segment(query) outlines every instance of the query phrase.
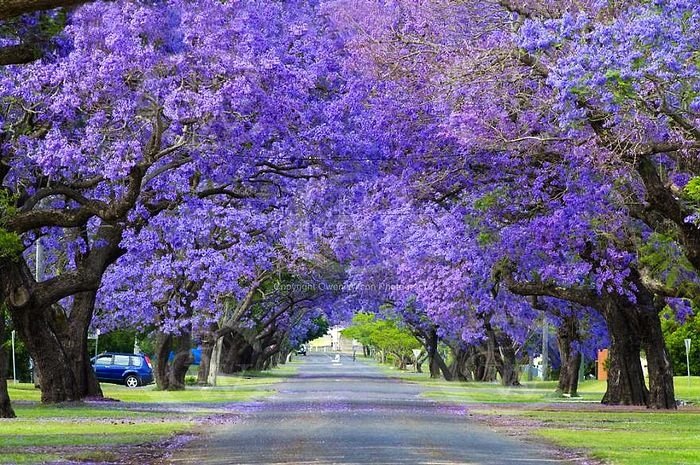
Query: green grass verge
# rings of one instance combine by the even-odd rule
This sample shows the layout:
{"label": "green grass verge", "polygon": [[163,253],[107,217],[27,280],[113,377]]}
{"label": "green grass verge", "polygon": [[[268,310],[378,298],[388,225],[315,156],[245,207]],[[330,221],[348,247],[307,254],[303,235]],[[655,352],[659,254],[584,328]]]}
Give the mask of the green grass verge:
{"label": "green grass verge", "polygon": [[659,412],[655,411],[628,412],[613,409],[603,412],[579,411],[533,410],[515,411],[500,408],[486,413],[504,415],[522,416],[538,422],[539,426],[534,433],[560,446],[584,450],[590,456],[617,465],[687,465],[700,463],[700,411]]}
{"label": "green grass verge", "polygon": [[[606,382],[594,380],[580,383],[579,388],[579,398],[569,399],[559,397],[554,394],[557,385],[557,381],[523,381],[521,387],[504,387],[497,383],[469,382],[448,382],[442,379],[431,379],[427,373],[417,373],[398,370],[390,365],[378,364],[381,370],[394,378],[417,383],[425,386],[426,390],[423,395],[429,398],[458,402],[475,403],[519,403],[600,401],[606,389]],[[691,377],[689,384],[687,376],[676,376],[675,381],[676,398],[685,401],[700,405],[700,377]]]}
{"label": "green grass verge", "polygon": [[21,453],[4,453],[0,452],[0,464],[14,464],[18,465],[31,464],[44,463],[59,460],[59,456],[55,454],[49,454],[35,453],[31,454]]}
{"label": "green grass verge", "polygon": [[580,385],[578,398],[570,399],[555,396],[556,382],[524,382],[522,386],[516,387],[503,387],[498,384],[486,383],[448,383],[443,381],[430,383],[423,395],[429,398],[448,401],[472,403],[528,403],[551,402],[575,402],[588,401],[592,402],[599,401],[605,391],[605,383],[594,381],[586,381]]}
{"label": "green grass verge", "polygon": [[191,427],[191,423],[186,421],[169,421],[165,419],[145,422],[141,421],[133,422],[126,420],[98,421],[89,421],[77,422],[75,417],[72,421],[56,420],[43,420],[39,426],[35,419],[28,420],[24,419],[0,423],[0,442],[2,448],[15,448],[29,447],[103,445],[107,444],[114,445],[147,443],[185,431]]}
{"label": "green grass verge", "polygon": [[[605,408],[597,405],[606,389],[606,382],[588,381],[581,383],[579,390],[582,398],[569,400],[555,397],[556,382],[524,382],[522,387],[507,388],[491,383],[460,383],[432,380],[427,375],[400,371],[384,366],[383,370],[395,378],[418,383],[425,387],[424,396],[438,400],[475,404],[471,409],[472,413],[510,417],[523,417],[532,421],[534,435],[562,447],[583,450],[588,456],[616,465],[700,465],[700,410],[695,408],[669,412]],[[700,377],[692,377],[689,384],[688,377],[675,377],[676,398],[700,405]],[[519,423],[512,427],[506,419],[502,424],[508,429],[524,427]]]}
{"label": "green grass verge", "polygon": [[[153,443],[177,434],[192,430],[202,416],[222,412],[218,406],[222,404],[255,400],[274,393],[274,385],[297,372],[295,365],[287,365],[282,368],[260,373],[248,373],[236,376],[221,376],[217,387],[190,386],[186,391],[172,392],[157,391],[154,385],[130,390],[122,386],[103,384],[102,389],[106,397],[117,399],[124,403],[96,403],[57,405],[40,405],[40,391],[29,384],[9,384],[9,390],[18,419],[0,420],[0,464],[32,464],[65,459],[98,462],[112,461],[110,448],[124,445]],[[84,451],[84,446],[94,447]]]}
{"label": "green grass verge", "polygon": [[[579,398],[570,399],[558,397],[554,394],[557,382],[524,382],[522,386],[508,388],[492,383],[454,383],[441,380],[421,381],[427,388],[423,395],[430,398],[450,401],[472,403],[526,403],[559,402],[569,403],[585,401],[592,402],[599,402],[606,390],[606,383],[601,381],[585,381],[579,385]],[[675,377],[675,384],[676,398],[700,405],[700,377],[693,377],[689,386],[687,377]]]}
{"label": "green grass verge", "polygon": [[[275,391],[271,387],[296,373],[297,367],[293,364],[287,364],[277,369],[254,373],[246,373],[234,376],[219,376],[217,387],[188,386],[185,391],[160,391],[153,385],[132,389],[123,386],[103,383],[102,388],[105,396],[125,402],[144,403],[215,403],[238,402],[254,400],[269,395]],[[39,402],[42,394],[31,384],[21,383],[17,384],[9,383],[8,387],[11,399],[15,401],[26,401]]]}

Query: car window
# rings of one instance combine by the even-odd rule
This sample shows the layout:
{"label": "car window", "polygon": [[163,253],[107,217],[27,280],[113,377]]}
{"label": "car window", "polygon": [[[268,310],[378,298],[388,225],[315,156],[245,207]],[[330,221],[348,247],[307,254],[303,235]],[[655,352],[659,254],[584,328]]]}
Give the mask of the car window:
{"label": "car window", "polygon": [[111,365],[112,363],[112,356],[102,356],[97,358],[95,364],[98,365]]}
{"label": "car window", "polygon": [[129,366],[130,358],[129,356],[125,355],[115,355],[114,358],[114,365],[123,366]]}
{"label": "car window", "polygon": [[141,367],[142,365],[142,361],[141,357],[131,357],[131,365],[137,367]]}

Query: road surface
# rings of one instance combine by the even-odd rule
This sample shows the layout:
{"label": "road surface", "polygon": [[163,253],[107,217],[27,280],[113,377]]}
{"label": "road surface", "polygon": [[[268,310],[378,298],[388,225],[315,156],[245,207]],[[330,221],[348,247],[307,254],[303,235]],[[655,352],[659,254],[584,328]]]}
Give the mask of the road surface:
{"label": "road surface", "polygon": [[388,378],[373,364],[352,361],[350,357],[343,356],[338,364],[329,354],[311,353],[303,359],[298,375],[277,386],[278,392],[254,409],[240,423],[214,428],[212,432],[194,441],[179,454],[171,459],[171,463],[180,465],[241,464],[311,464],[315,465],[336,464],[414,464],[437,465],[459,464],[480,465],[559,465],[571,463],[553,457],[542,447],[503,436],[468,418],[464,408],[420,398],[421,386]]}

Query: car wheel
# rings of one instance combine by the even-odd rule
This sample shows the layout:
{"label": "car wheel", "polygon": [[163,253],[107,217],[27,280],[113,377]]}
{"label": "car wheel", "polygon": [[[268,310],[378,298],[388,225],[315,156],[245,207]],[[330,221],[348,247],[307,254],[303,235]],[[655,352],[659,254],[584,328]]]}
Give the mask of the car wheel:
{"label": "car wheel", "polygon": [[125,378],[125,385],[129,388],[135,388],[139,386],[139,379],[134,375],[130,375]]}

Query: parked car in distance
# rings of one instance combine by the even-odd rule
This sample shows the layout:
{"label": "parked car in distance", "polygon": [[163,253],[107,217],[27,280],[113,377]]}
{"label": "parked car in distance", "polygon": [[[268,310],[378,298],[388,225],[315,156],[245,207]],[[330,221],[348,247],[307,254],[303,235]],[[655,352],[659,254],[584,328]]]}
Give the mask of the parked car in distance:
{"label": "parked car in distance", "polygon": [[307,354],[307,350],[305,346],[303,345],[296,350],[296,354],[306,356]]}
{"label": "parked car in distance", "polygon": [[111,353],[107,352],[99,355],[91,360],[98,381],[107,383],[122,384],[130,388],[134,388],[150,384],[154,381],[153,370],[149,357],[143,354]]}

